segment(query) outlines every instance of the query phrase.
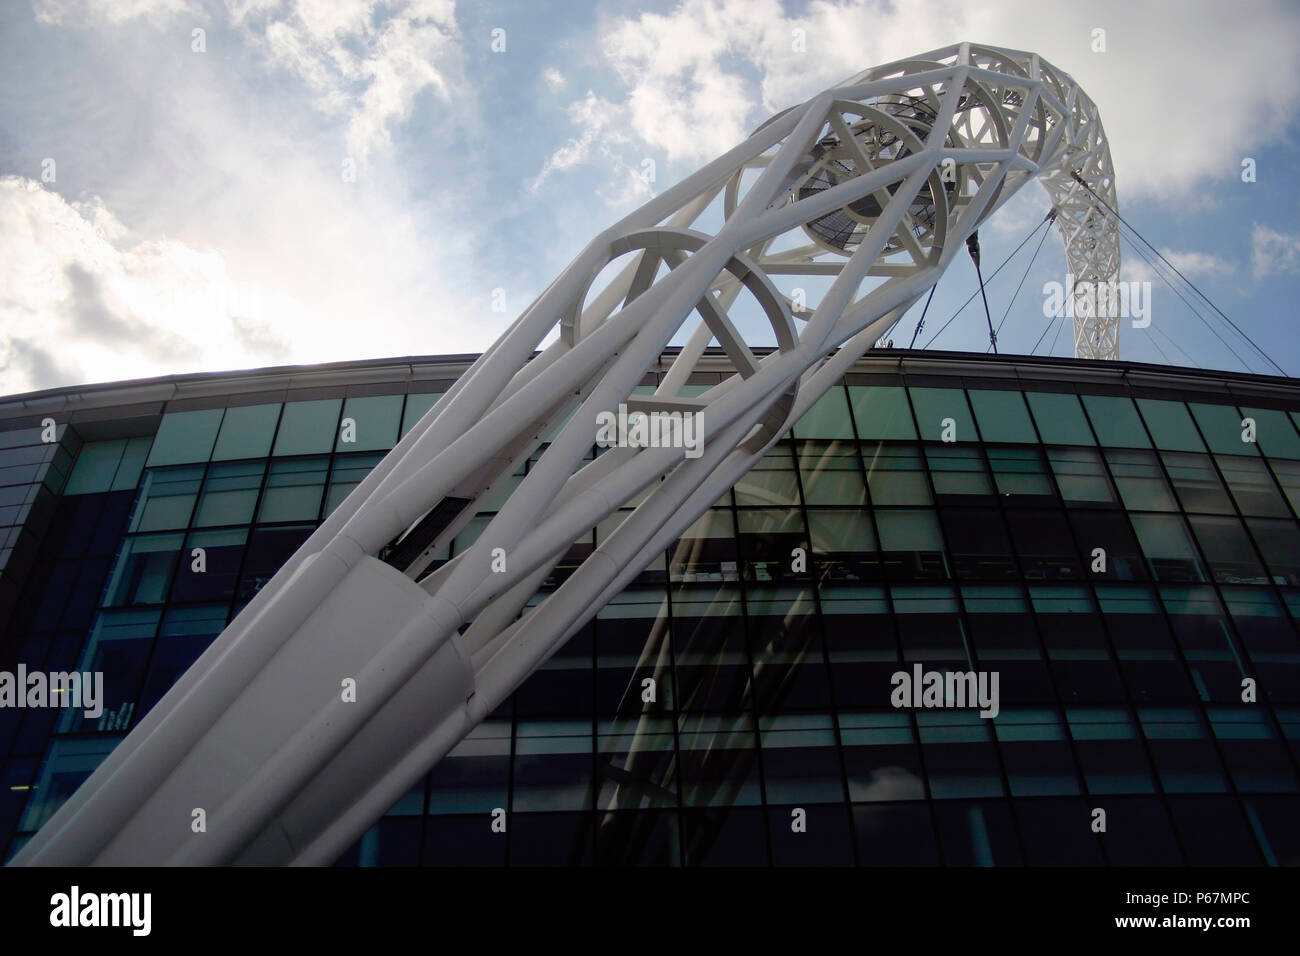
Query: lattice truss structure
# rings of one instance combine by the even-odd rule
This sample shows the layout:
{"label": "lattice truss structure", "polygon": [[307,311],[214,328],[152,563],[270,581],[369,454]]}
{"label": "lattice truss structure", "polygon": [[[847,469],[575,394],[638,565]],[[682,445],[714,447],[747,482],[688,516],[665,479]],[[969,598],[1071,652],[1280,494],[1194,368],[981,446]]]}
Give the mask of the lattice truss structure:
{"label": "lattice truss structure", "polygon": [[[1029,53],[964,43],[872,69],[772,118],[745,141],[598,235],[348,497],[18,856],[18,864],[330,863],[755,464],[773,442],[933,285],[972,232],[1031,177],[1044,180],[1057,210],[1070,268],[1080,280],[1108,281],[1120,266],[1115,221],[1073,177],[1074,172],[1115,209],[1110,156],[1095,106],[1068,75]],[[704,436],[697,458],[680,447],[612,447],[590,458],[600,412],[693,412]],[[435,555],[511,482],[518,481],[471,547],[430,572]],[[701,394],[685,386],[711,343],[725,349],[737,372]],[[599,524],[602,542],[557,588],[532,600],[566,551]],[[1075,328],[1078,355],[1115,356],[1114,320],[1085,319]],[[685,343],[652,395],[634,391],[671,341]],[[736,319],[745,304],[776,349],[755,355]],[[785,294],[777,282],[821,282],[820,294]],[[551,436],[549,444],[522,480],[510,478]]]}

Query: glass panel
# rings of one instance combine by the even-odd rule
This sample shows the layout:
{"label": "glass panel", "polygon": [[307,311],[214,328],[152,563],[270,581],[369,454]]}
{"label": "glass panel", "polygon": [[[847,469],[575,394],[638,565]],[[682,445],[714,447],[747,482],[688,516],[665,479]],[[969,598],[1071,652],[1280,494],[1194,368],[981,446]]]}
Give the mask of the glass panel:
{"label": "glass panel", "polygon": [[410,393],[406,397],[401,430],[403,437],[410,429],[437,401],[443,393]]}
{"label": "glass panel", "polygon": [[1025,406],[1021,392],[972,389],[967,393],[974,411],[984,442],[1036,443],[1038,439]]}
{"label": "glass panel", "polygon": [[1256,440],[1265,455],[1270,458],[1300,459],[1300,439],[1288,415],[1284,412],[1276,410],[1241,407],[1242,417],[1254,418],[1256,429]]}
{"label": "glass panel", "polygon": [[1080,792],[1078,777],[1064,724],[1058,712],[1051,709],[1016,709],[1002,709],[993,721],[995,733],[1000,746],[1012,794],[1016,796],[1030,796],[1076,794]]}
{"label": "glass panel", "polygon": [[1276,517],[1290,517],[1290,512],[1278,489],[1266,464],[1262,459],[1237,456],[1217,455],[1215,459],[1239,509],[1243,514]]}
{"label": "glass panel", "polygon": [[937,515],[931,510],[914,510],[877,509],[875,516],[878,524],[883,563],[890,578],[896,580],[947,577],[947,569]]}
{"label": "glass panel", "polygon": [[[1140,550],[1124,515],[1118,513],[1070,511],[1069,516],[1082,555],[1088,567],[1086,577],[1106,580],[1146,580],[1148,575]],[[1101,549],[1103,553],[1098,555],[1095,549]]]}
{"label": "glass panel", "polygon": [[1101,444],[1105,446],[1123,448],[1150,448],[1150,441],[1131,399],[1125,397],[1084,395],[1082,400],[1094,430]]}
{"label": "glass panel", "polygon": [[149,668],[137,716],[142,717],[151,709],[197,659],[223,629],[227,621],[227,604],[209,606],[170,608],[165,614],[149,664]]}
{"label": "glass panel", "polygon": [[1199,557],[1196,553],[1183,519],[1176,515],[1134,514],[1132,518],[1133,526],[1156,580],[1176,582],[1198,582],[1208,580]]}
{"label": "glass panel", "polygon": [[1068,445],[1096,445],[1095,441],[1077,396],[1071,394],[1028,392],[1026,396],[1036,425],[1044,443]]}
{"label": "glass panel", "polygon": [[1187,408],[1182,402],[1178,402],[1139,398],[1137,404],[1147,425],[1150,434],[1157,448],[1176,451],[1203,452],[1205,449]]}
{"label": "glass panel", "polygon": [[382,458],[383,454],[361,453],[359,454],[336,455],[330,476],[329,487],[325,507],[325,515],[330,514],[357,486]]}
{"label": "glass panel", "polygon": [[60,714],[59,733],[67,733],[126,730],[132,722],[161,611],[155,609],[150,611],[105,611],[98,615],[76,669],[82,673],[102,673],[102,700],[97,701],[97,707],[88,714],[84,707],[64,707]]}
{"label": "glass panel", "polygon": [[680,715],[678,742],[681,759],[682,802],[686,806],[711,806],[716,807],[754,805],[762,803],[755,730],[752,717],[742,714],[732,715]]}
{"label": "glass panel", "polygon": [[286,521],[315,521],[319,513],[329,458],[321,457],[288,461],[272,461],[266,487],[257,520],[261,522]]}
{"label": "glass panel", "polygon": [[217,464],[211,466],[203,489],[194,523],[197,527],[243,524],[251,523],[266,464],[264,460],[257,461]]}
{"label": "glass panel", "polygon": [[1111,505],[1118,502],[1100,455],[1095,449],[1083,448],[1047,448],[1047,455],[1064,501],[1072,507],[1087,507]]}
{"label": "glass panel", "polygon": [[809,804],[843,802],[845,798],[842,768],[832,719],[829,714],[801,714],[764,717],[759,722],[766,796],[768,803]]}
{"label": "glass panel", "polygon": [[114,491],[136,489],[153,441],[151,435],[129,439],[120,464],[110,489]]}
{"label": "glass panel", "polygon": [[19,826],[20,830],[28,832],[39,830],[94,771],[120,741],[120,737],[57,739],[51,741],[50,748],[33,789],[33,793]]}
{"label": "glass panel", "polygon": [[672,580],[693,581],[734,581],[738,579],[738,561],[735,536],[735,526],[730,509],[712,509],[706,512],[687,529],[670,555],[670,573]]}
{"label": "glass panel", "polygon": [[1107,450],[1105,456],[1125,507],[1129,510],[1145,510],[1176,511],[1177,507],[1171,491],[1154,454],[1150,452]]}
{"label": "glass panel", "polygon": [[[963,391],[959,389],[927,388],[913,387],[909,390],[915,410],[921,437],[930,441],[940,441],[973,442],[979,440]],[[951,428],[945,428],[946,420],[951,420]]]}
{"label": "glass panel", "polygon": [[496,807],[507,807],[510,768],[511,730],[510,720],[488,719],[472,730],[430,772],[428,813],[435,815],[462,813],[488,814]]}
{"label": "glass panel", "polygon": [[864,439],[916,439],[916,433],[905,391],[902,387],[888,386],[849,386],[848,391],[859,436]]}
{"label": "glass panel", "polygon": [[942,503],[980,503],[981,498],[991,502],[993,488],[985,467],[982,453],[978,447],[969,446],[961,447],[938,445],[927,445],[925,449],[937,502]]}
{"label": "glass panel", "polygon": [[773,447],[769,453],[759,460],[751,470],[735,484],[736,501],[738,505],[771,506],[797,506],[799,502],[798,481],[794,468],[789,444],[782,442]]}
{"label": "glass panel", "polygon": [[1024,576],[1028,580],[1068,581],[1081,579],[1083,574],[1064,512],[1056,511],[1033,510],[1029,511],[1008,511],[1007,521]]}
{"label": "glass panel", "polygon": [[[596,707],[599,714],[639,714],[652,707],[668,710],[676,707],[676,693],[673,685],[667,595],[663,588],[633,588],[621,592],[598,613],[595,623],[596,689]],[[655,679],[657,701],[654,706],[642,701],[643,683],[646,679]],[[667,786],[667,776],[658,776],[656,781]],[[670,735],[668,761],[672,760]],[[671,727],[658,732],[671,734]]]}
{"label": "glass panel", "polygon": [[1198,709],[1187,707],[1140,707],[1139,712],[1140,722],[1164,789],[1170,793],[1220,792],[1227,790],[1227,781],[1216,749],[1210,739],[1208,726]]}
{"label": "glass panel", "polygon": [[1091,708],[1069,707],[1066,713],[1076,752],[1084,773],[1089,791],[1094,794],[1150,793],[1155,791],[1153,775],[1137,732],[1136,723],[1128,711],[1115,708]]}
{"label": "glass panel", "polygon": [[1248,518],[1247,524],[1273,577],[1274,584],[1300,585],[1300,533],[1294,521]]}
{"label": "glass panel", "polygon": [[917,712],[925,766],[928,772],[932,797],[936,799],[964,799],[1003,796],[996,748],[992,742],[990,722],[971,710],[935,710]]}
{"label": "glass panel", "polygon": [[1270,462],[1275,476],[1289,502],[1296,513],[1300,513],[1300,463],[1278,459]]}
{"label": "glass panel", "polygon": [[[1273,702],[1300,702],[1300,648],[1295,629],[1271,588],[1224,588],[1225,601],[1241,641],[1257,670],[1259,682],[1265,695]],[[1251,675],[1248,665],[1242,665],[1234,676],[1239,679],[1221,696],[1222,700],[1241,701],[1240,677]]]}
{"label": "glass panel", "polygon": [[963,580],[1014,579],[1018,575],[1010,544],[999,513],[991,509],[944,509],[942,513],[945,533],[956,577]]}
{"label": "glass panel", "polygon": [[988,447],[987,452],[997,491],[1004,504],[1013,506],[1053,504],[1057,503],[1056,492],[1048,475],[1041,451],[1035,448],[1008,448]]}
{"label": "glass panel", "polygon": [[127,443],[125,439],[116,440],[89,442],[83,445],[71,475],[65,487],[64,494],[73,495],[109,491]]}
{"label": "glass panel", "polygon": [[1267,578],[1251,543],[1239,519],[1228,517],[1190,516],[1190,521],[1216,582],[1223,583],[1269,583]]}
{"label": "glass panel", "polygon": [[237,600],[242,604],[252,599],[306,539],[315,527],[311,525],[289,527],[265,528],[255,530],[251,536],[242,574]]}
{"label": "glass panel", "polygon": [[1240,415],[1235,407],[1231,406],[1190,403],[1190,408],[1211,451],[1220,454],[1258,456],[1257,442],[1243,441],[1244,426]]}
{"label": "glass panel", "polygon": [[1220,514],[1232,514],[1233,508],[1226,491],[1216,473],[1211,460],[1207,455],[1180,453],[1161,453],[1162,457],[1184,511]]}
{"label": "glass panel", "polygon": [[806,500],[809,505],[849,505],[860,507],[866,504],[866,490],[857,444],[840,443],[802,442],[799,446],[799,463]]}
{"label": "glass panel", "polygon": [[[228,602],[234,594],[244,548],[248,535],[247,528],[191,532],[177,570],[171,598],[175,602]],[[202,549],[202,555],[195,555],[195,549]]]}
{"label": "glass panel", "polygon": [[865,444],[862,449],[872,501],[875,505],[928,505],[932,502],[928,484],[923,471],[919,449],[913,446],[891,444],[883,442],[875,445]]}
{"label": "glass panel", "polygon": [[105,594],[104,604],[109,605],[154,604],[165,600],[183,538],[181,533],[141,535],[129,538],[123,542]]}
{"label": "glass panel", "polygon": [[303,402],[292,402],[285,405],[273,452],[275,456],[318,454],[328,452],[334,447],[342,403],[340,398]]}
{"label": "glass panel", "polygon": [[149,470],[139,494],[128,530],[132,532],[162,530],[187,527],[206,468],[202,464]]}
{"label": "glass panel", "polygon": [[853,802],[884,802],[925,799],[925,783],[911,718],[907,712],[896,711],[841,712],[838,716],[850,797]]}
{"label": "glass panel", "polygon": [[793,549],[807,547],[808,536],[805,532],[802,513],[797,509],[740,509],[737,513],[738,535],[741,557],[744,564],[746,580],[763,582],[778,581],[793,577],[809,578],[808,568],[798,572],[793,571]]}
{"label": "glass panel", "polygon": [[171,413],[164,415],[147,461],[148,467],[155,467],[208,461],[212,451],[225,409],[217,409]]}
{"label": "glass panel", "polygon": [[626,810],[677,806],[676,746],[672,719],[661,715],[629,720],[600,720],[597,724],[597,770],[598,802],[602,811]]}
{"label": "glass panel", "polygon": [[335,451],[353,452],[391,449],[397,441],[399,421],[401,417],[404,395],[385,395],[348,398],[344,405]]}
{"label": "glass panel", "polygon": [[820,631],[817,624],[816,607],[811,590],[798,587],[759,586],[749,589],[746,602],[748,635],[753,674],[753,698],[760,715],[778,712],[829,710],[831,702],[829,681]]}
{"label": "glass panel", "polygon": [[557,811],[590,809],[592,805],[593,728],[590,718],[579,720],[519,721],[516,734],[513,782],[512,809],[516,811]]}
{"label": "glass panel", "polygon": [[241,406],[228,408],[218,436],[212,458],[216,461],[266,457],[270,452],[281,405],[276,403],[251,406]]}
{"label": "glass panel", "polygon": [[1208,587],[1182,587],[1164,586],[1160,591],[1172,627],[1189,665],[1196,693],[1203,700],[1239,700],[1241,688],[1240,681],[1244,673],[1240,655],[1231,635],[1227,617],[1215,591]]}
{"label": "glass panel", "polygon": [[804,415],[793,427],[795,438],[808,439],[850,439],[854,437],[850,421],[847,400],[843,387],[836,384],[830,388]]}

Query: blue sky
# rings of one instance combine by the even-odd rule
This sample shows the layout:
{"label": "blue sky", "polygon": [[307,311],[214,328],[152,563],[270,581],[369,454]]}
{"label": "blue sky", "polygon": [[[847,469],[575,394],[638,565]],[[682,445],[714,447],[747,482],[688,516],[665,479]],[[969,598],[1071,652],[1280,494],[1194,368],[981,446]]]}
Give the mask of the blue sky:
{"label": "blue sky", "polygon": [[[1037,52],[1077,78],[1097,103],[1112,144],[1121,212],[1289,372],[1300,373],[1300,347],[1292,326],[1300,281],[1300,142],[1300,8],[1288,2],[1181,2],[1172,21],[1168,4],[1102,0],[1092,3],[821,0],[667,0],[655,3],[561,0],[514,2],[287,0],[37,0],[0,4],[0,393],[162,374],[385,356],[479,351],[488,345],[595,233],[743,138],[770,115],[868,66],[966,40]],[[1152,329],[1121,328],[1121,355],[1136,360],[1239,370],[1242,365],[1126,245],[1125,278],[1153,280]],[[1044,329],[1042,284],[1063,279],[1065,254],[1052,234],[1033,265],[999,337],[1002,352],[1029,352]],[[980,231],[986,276],[1047,211],[1046,193],[1029,185]],[[960,256],[942,280],[920,341],[925,342],[976,287],[971,263]],[[936,348],[985,350],[987,335],[978,299],[934,342]],[[1037,243],[1032,241],[987,290],[998,322]],[[1216,327],[1254,371],[1267,367],[1215,319]],[[920,306],[893,333],[897,345],[909,340]],[[1256,160],[1256,182],[1240,181],[1245,156]],[[1068,329],[1055,339],[1054,355],[1072,350]],[[1106,51],[1092,51],[1093,29],[1106,30]],[[805,31],[806,50],[791,50],[794,29]]]}

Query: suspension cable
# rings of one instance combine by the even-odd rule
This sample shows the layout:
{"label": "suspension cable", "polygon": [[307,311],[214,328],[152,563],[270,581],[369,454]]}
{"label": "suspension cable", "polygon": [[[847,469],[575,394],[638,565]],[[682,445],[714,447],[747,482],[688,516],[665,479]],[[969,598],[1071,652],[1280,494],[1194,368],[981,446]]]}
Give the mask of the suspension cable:
{"label": "suspension cable", "polygon": [[[1002,318],[997,327],[997,333],[1000,334],[1017,297],[1025,282],[1051,230],[1049,229],[1044,231],[1015,291],[1010,300]],[[1052,207],[1047,216],[1047,222],[1053,222],[1056,217],[1056,210]]]}
{"label": "suspension cable", "polygon": [[937,282],[932,285],[920,318],[916,326],[912,337],[908,347],[910,349],[914,347],[917,338],[924,324],[926,314],[937,289]]}
{"label": "suspension cable", "polygon": [[1112,207],[1092,189],[1082,177],[1079,171],[1072,171],[1073,178],[1125,226],[1184,282],[1253,348],[1283,376],[1287,377],[1286,371],[1216,305],[1154,246],[1150,243]]}
{"label": "suspension cable", "polygon": [[992,322],[986,295],[984,282],[980,268],[980,251],[978,239],[978,231],[973,231],[966,241],[967,249],[976,269],[980,293],[983,303],[987,321],[991,348],[994,354],[997,354],[996,335]]}
{"label": "suspension cable", "polygon": [[[1048,215],[1031,230],[1020,243],[1002,262],[990,275],[989,281],[993,280],[1019,251],[1033,238],[1034,234],[1054,217],[1054,211],[1049,211]],[[922,347],[924,349],[929,347],[946,329],[970,303],[978,292],[973,292],[967,299]]]}

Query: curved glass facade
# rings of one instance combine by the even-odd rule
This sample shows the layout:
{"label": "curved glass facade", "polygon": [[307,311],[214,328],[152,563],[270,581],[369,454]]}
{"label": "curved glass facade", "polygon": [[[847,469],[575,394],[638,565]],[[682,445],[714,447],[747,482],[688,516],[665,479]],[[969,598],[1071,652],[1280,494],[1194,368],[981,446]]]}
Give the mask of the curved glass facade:
{"label": "curved glass facade", "polygon": [[[1300,389],[1272,380],[1252,391],[1250,377],[1098,373],[1113,366],[952,356],[913,369],[898,352],[890,363],[866,361],[823,398],[762,461],[398,804],[339,862],[366,865],[1280,865],[1300,863],[1300,430]],[[345,384],[169,402],[131,414],[111,408],[60,430],[61,467],[27,422],[0,432],[0,494],[17,501],[12,531],[29,541],[2,573],[10,598],[0,669],[103,671],[103,713],[0,708],[0,836],[10,856],[90,772],[449,383],[393,374],[407,365],[351,366]],[[898,688],[929,675],[967,675],[996,692],[992,708],[942,695],[928,702]],[[601,541],[604,525],[574,545],[545,587],[552,588]],[[480,515],[450,549],[465,548],[484,523]]]}

